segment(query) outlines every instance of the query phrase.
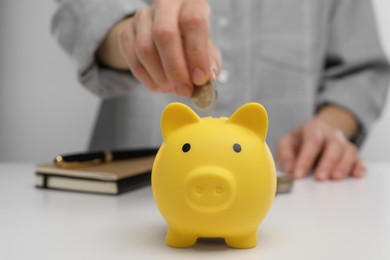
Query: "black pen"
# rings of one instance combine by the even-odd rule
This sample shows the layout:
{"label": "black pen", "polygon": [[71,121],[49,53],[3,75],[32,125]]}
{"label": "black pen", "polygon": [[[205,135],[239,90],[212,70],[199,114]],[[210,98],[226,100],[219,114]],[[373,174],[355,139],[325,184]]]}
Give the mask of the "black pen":
{"label": "black pen", "polygon": [[132,150],[113,150],[95,151],[84,153],[61,155],[56,156],[54,160],[54,164],[58,167],[65,168],[78,168],[85,167],[118,160],[123,160],[143,157],[147,156],[156,155],[158,149],[136,149]]}

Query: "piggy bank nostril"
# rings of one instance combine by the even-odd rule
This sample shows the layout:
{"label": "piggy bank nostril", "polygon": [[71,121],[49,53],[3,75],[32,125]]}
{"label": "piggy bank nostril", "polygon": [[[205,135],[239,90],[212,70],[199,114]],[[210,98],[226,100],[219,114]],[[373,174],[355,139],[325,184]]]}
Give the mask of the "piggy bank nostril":
{"label": "piggy bank nostril", "polygon": [[223,192],[223,188],[221,186],[217,186],[215,189],[215,194],[217,195],[221,195]]}
{"label": "piggy bank nostril", "polygon": [[195,188],[195,192],[199,195],[201,195],[202,194],[204,189],[203,188],[202,186],[196,186]]}

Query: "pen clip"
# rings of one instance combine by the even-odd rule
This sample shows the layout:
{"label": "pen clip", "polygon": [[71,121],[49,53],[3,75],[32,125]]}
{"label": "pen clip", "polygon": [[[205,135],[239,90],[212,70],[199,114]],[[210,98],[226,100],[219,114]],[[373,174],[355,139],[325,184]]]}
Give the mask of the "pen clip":
{"label": "pen clip", "polygon": [[70,169],[77,168],[81,168],[88,167],[96,165],[103,163],[107,163],[113,161],[113,155],[111,151],[109,150],[104,150],[104,160],[100,158],[90,159],[92,160],[80,161],[66,161],[62,155],[55,156],[54,163],[57,167]]}

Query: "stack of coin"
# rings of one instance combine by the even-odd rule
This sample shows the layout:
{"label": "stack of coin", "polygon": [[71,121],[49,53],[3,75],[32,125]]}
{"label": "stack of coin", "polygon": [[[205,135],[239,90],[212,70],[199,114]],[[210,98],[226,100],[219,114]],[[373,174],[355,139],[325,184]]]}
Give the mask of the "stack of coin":
{"label": "stack of coin", "polygon": [[276,194],[280,194],[287,193],[291,192],[293,185],[294,178],[290,175],[284,175],[282,176],[278,176],[277,179],[277,189]]}
{"label": "stack of coin", "polygon": [[217,93],[215,85],[212,81],[210,81],[205,84],[200,86],[195,86],[193,93],[191,97],[192,103],[195,108],[200,111],[207,111],[213,108],[215,105],[217,98]]}

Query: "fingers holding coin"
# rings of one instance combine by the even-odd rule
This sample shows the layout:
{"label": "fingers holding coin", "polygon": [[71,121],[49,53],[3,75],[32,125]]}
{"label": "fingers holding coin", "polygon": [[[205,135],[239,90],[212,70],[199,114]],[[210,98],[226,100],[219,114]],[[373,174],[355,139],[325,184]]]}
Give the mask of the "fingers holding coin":
{"label": "fingers holding coin", "polygon": [[217,99],[217,91],[216,84],[217,76],[220,70],[221,66],[221,55],[220,51],[210,39],[208,46],[209,46],[209,50],[211,62],[211,69],[210,67],[211,72],[211,76],[209,80],[205,84],[199,85],[195,85],[194,90],[192,94],[191,99],[193,106],[199,111],[207,111],[211,109],[215,106]]}
{"label": "fingers holding coin", "polygon": [[206,84],[198,86],[195,87],[191,98],[192,103],[195,108],[200,111],[207,111],[213,108],[215,105],[217,98],[217,91],[215,85],[212,81],[208,81]]}

